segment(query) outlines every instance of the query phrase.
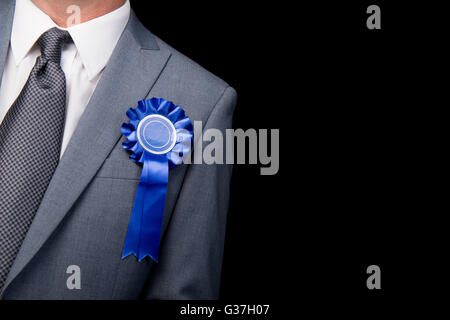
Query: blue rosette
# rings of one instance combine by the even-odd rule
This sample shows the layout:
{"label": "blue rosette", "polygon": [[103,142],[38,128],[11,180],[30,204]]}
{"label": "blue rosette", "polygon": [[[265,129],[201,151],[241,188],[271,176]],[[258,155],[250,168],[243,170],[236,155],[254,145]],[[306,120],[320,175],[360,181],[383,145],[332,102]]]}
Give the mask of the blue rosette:
{"label": "blue rosette", "polygon": [[142,172],[136,195],[126,238],[122,259],[134,254],[141,261],[148,256],[157,263],[167,187],[169,170],[174,167],[183,163],[183,157],[191,152],[193,137],[193,129],[190,119],[185,114],[184,110],[171,102],[161,98],[151,98],[153,99],[139,101],[137,108],[131,108],[126,112],[130,122],[122,124],[121,132],[127,139],[123,144],[123,148],[131,153],[129,157],[132,161],[143,165]]}

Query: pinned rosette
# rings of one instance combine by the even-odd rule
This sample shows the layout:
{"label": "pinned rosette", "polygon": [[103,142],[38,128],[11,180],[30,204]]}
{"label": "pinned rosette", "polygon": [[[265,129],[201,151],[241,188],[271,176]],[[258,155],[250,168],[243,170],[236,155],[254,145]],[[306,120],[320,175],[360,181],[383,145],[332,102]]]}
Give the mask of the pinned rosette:
{"label": "pinned rosette", "polygon": [[190,119],[185,114],[184,110],[171,102],[161,98],[151,98],[153,99],[139,101],[137,108],[126,111],[130,122],[122,124],[121,132],[127,139],[123,144],[123,148],[131,153],[129,157],[134,162],[144,164],[131,216],[122,257],[123,259],[130,255],[135,255],[141,261],[148,256],[156,262],[158,261],[158,255],[168,178],[169,169],[183,163],[183,158],[191,152],[193,139],[193,129]]}

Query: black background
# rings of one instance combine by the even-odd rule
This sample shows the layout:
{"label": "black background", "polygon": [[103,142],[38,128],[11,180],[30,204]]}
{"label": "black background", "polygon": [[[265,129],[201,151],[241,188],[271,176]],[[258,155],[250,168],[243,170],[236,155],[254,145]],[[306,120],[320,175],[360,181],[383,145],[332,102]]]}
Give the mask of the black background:
{"label": "black background", "polygon": [[[359,306],[371,311],[398,304],[401,298],[422,295],[440,269],[432,253],[436,234],[430,235],[427,217],[434,212],[423,190],[433,185],[424,183],[423,147],[427,145],[426,113],[434,98],[426,93],[426,83],[433,80],[429,73],[434,70],[433,37],[437,37],[440,7],[403,1],[319,1],[314,4],[283,2],[248,2],[245,7],[241,2],[187,2],[180,4],[161,2],[146,6],[144,1],[132,1],[139,17],[151,31],[174,47],[226,81],[238,91],[239,99],[234,120],[234,128],[275,128],[281,130],[281,163],[277,176],[259,176],[259,166],[235,166],[232,187],[221,296],[223,300],[272,302],[279,301],[294,301],[298,307],[321,303],[351,310]],[[366,268],[374,263],[382,269],[382,291],[369,291],[366,286]],[[367,30],[367,7],[372,4],[380,5],[382,13],[382,30]]]}

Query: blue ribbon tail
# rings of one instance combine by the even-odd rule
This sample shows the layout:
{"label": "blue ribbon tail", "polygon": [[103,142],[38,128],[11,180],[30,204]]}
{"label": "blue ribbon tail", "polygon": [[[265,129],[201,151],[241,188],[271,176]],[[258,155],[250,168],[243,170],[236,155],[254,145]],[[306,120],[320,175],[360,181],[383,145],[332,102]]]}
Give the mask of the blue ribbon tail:
{"label": "blue ribbon tail", "polygon": [[136,256],[140,262],[147,256],[158,263],[158,257],[165,203],[169,169],[168,158],[164,155],[157,155],[148,153],[144,153],[143,157],[143,168],[135,199],[134,205],[129,225],[122,257],[123,259],[132,254]]}

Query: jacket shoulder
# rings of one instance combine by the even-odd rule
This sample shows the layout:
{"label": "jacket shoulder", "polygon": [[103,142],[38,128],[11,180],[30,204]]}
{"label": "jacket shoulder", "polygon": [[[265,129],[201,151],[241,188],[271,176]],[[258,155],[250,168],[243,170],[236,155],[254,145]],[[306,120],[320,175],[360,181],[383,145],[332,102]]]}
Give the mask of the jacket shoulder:
{"label": "jacket shoulder", "polygon": [[196,100],[204,101],[210,104],[215,104],[227,89],[234,91],[228,83],[204,68],[194,61],[178,51],[166,43],[162,40],[155,36],[155,38],[161,50],[166,50],[170,52],[170,57],[164,70],[158,82],[159,83],[168,87],[171,87],[173,92],[195,96]]}
{"label": "jacket shoulder", "polygon": [[167,50],[171,53],[171,57],[168,64],[169,68],[178,74],[178,76],[182,76],[193,77],[192,81],[193,80],[206,82],[211,84],[211,86],[216,86],[221,88],[225,88],[229,86],[226,82],[207,70],[197,63],[172,47],[159,38],[154,36],[158,44],[163,50]]}
{"label": "jacket shoulder", "polygon": [[163,70],[151,91],[151,95],[168,99],[184,108],[194,119],[202,120],[206,120],[211,113],[214,107],[222,100],[225,95],[231,102],[225,104],[234,104],[237,95],[234,89],[226,82],[207,70],[174,48],[152,33],[137,19],[133,19],[136,23],[133,24],[133,34],[140,38],[140,43],[144,44],[147,48],[151,48],[163,51],[168,53],[169,57]]}

